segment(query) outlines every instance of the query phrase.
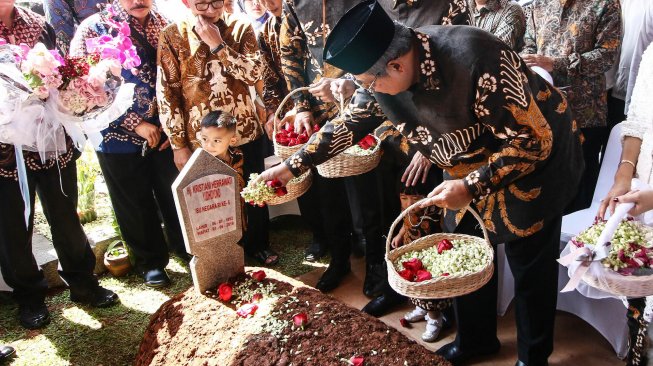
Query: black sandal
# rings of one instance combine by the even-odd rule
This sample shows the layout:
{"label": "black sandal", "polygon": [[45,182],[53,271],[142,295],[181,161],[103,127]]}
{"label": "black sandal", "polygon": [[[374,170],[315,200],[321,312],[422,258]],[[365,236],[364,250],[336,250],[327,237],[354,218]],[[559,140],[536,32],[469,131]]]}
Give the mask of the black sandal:
{"label": "black sandal", "polygon": [[271,266],[276,265],[279,261],[279,254],[274,251],[270,249],[265,249],[260,251],[259,251],[252,254],[252,257],[256,259],[261,265],[266,265]]}

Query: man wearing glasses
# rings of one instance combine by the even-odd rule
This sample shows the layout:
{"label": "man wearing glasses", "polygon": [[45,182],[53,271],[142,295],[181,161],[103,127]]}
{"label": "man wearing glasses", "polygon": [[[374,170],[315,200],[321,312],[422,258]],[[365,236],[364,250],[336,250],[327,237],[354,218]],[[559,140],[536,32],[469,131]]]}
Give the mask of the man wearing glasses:
{"label": "man wearing glasses", "polygon": [[[304,171],[333,157],[348,147],[334,142],[334,137],[357,141],[381,124],[386,116],[414,147],[445,171],[445,181],[434,189],[422,207],[435,205],[445,209],[444,225],[446,230],[479,236],[478,224],[464,210],[469,204],[480,212],[493,244],[505,242],[507,258],[515,279],[515,301],[518,343],[518,365],[546,365],[553,348],[553,330],[556,302],[560,227],[564,208],[574,197],[582,174],[583,164],[580,131],[561,93],[528,68],[522,59],[503,42],[478,28],[429,26],[412,30],[392,21],[375,0],[366,0],[349,11],[338,23],[327,40],[324,53],[325,61],[354,75],[362,85],[350,105],[361,118],[355,121],[328,122],[306,145],[283,164],[272,168],[261,175],[260,180],[278,179],[285,182]],[[478,291],[455,299],[457,334],[455,341],[440,348],[437,353],[456,364],[461,364],[472,357],[498,353],[496,309],[497,273]]]}
{"label": "man wearing glasses", "polygon": [[[182,0],[193,15],[163,29],[159,43],[157,83],[156,87],[161,123],[170,139],[176,165],[181,170],[195,149],[200,147],[197,135],[202,118],[211,111],[222,110],[235,116],[237,120],[237,144],[244,154],[244,177],[263,171],[263,127],[257,118],[253,100],[248,89],[261,79],[263,68],[255,34],[251,26],[238,17],[224,12],[224,0]],[[268,234],[269,221],[267,207],[256,207],[249,205],[245,208],[249,227],[243,238],[245,252],[263,264],[276,264],[279,256],[270,249]]]}

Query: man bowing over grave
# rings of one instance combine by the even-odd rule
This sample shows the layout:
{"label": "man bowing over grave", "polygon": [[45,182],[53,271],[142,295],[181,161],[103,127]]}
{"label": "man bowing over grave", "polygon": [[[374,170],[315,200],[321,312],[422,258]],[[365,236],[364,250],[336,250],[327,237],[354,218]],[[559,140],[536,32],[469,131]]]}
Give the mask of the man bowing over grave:
{"label": "man bowing over grave", "polygon": [[[515,281],[519,365],[545,365],[553,347],[553,327],[556,303],[560,224],[563,209],[575,194],[583,166],[579,131],[560,92],[528,69],[516,53],[489,33],[472,27],[454,26],[429,26],[413,30],[392,21],[376,1],[367,0],[353,8],[339,21],[327,40],[324,55],[325,61],[353,74],[360,86],[351,104],[351,119],[330,122],[311,138],[307,145],[281,165],[272,168],[262,174],[261,179],[269,180],[277,178],[285,182],[312,166],[322,163],[349,147],[339,141],[355,143],[385,120],[381,117],[384,113],[402,134],[425,156],[444,170],[445,181],[433,190],[424,206],[437,205],[446,209],[444,224],[447,230],[480,236],[475,221],[460,211],[469,204],[481,213],[493,244],[506,242],[506,252]],[[455,364],[476,356],[496,353],[500,346],[496,333],[496,307],[497,283],[496,272],[490,282],[474,293],[456,298],[455,303],[458,332],[455,341],[442,347],[437,352]]]}

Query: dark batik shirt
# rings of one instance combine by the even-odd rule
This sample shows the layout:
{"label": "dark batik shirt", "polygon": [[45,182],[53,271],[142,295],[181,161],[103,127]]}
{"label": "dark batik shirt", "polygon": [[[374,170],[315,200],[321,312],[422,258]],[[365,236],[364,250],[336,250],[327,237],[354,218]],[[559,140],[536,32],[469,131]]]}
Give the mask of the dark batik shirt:
{"label": "dark batik shirt", "polygon": [[[473,205],[481,214],[493,242],[498,243],[532,235],[542,229],[545,221],[561,213],[574,194],[583,166],[579,129],[562,94],[530,70],[516,53],[495,37],[475,27],[455,26],[431,26],[418,29],[415,33],[420,61],[420,80],[408,90],[395,96],[378,93],[372,95],[359,89],[351,104],[351,120],[334,119],[309,139],[309,143],[285,162],[296,175],[335,156],[373,130],[387,118],[407,138],[409,143],[445,171],[445,179],[462,179],[474,198]],[[451,231],[461,218],[460,212],[445,209],[445,225]]]}
{"label": "dark batik shirt", "polygon": [[258,36],[259,47],[265,64],[265,68],[263,72],[264,89],[263,90],[263,99],[266,109],[276,111],[282,100],[288,93],[286,82],[282,72],[281,61],[281,57],[279,49],[279,38],[282,18],[272,16],[267,20]]}
{"label": "dark batik shirt", "polygon": [[57,39],[57,45],[63,52],[67,53],[71,42],[74,36],[77,27],[83,20],[99,11],[102,4],[106,4],[108,0],[43,0],[45,15],[48,23],[52,25],[55,30]]}
{"label": "dark batik shirt", "polygon": [[[31,47],[40,42],[44,44],[48,49],[56,49],[56,38],[55,33],[51,26],[47,23],[44,17],[30,10],[16,6],[14,9],[15,14],[13,27],[12,31],[0,21],[0,38],[4,39],[9,43],[17,45],[23,43]],[[56,159],[47,159],[44,163],[37,152],[22,151],[27,169],[37,171],[51,168],[58,165],[61,168],[65,167],[70,161],[75,159],[79,156],[79,152],[73,146],[72,141],[66,134],[66,141],[67,151],[63,153]],[[7,179],[18,180],[17,175],[15,155],[15,148],[11,145],[0,143],[0,179]]]}
{"label": "dark batik shirt", "polygon": [[[140,37],[133,34],[130,37],[141,60],[141,64],[136,68],[138,72],[135,76],[130,70],[122,70],[122,76],[125,83],[134,83],[134,102],[124,115],[111,123],[108,128],[102,131],[103,139],[98,150],[105,153],[139,153],[145,140],[136,134],[135,129],[141,122],[147,122],[160,127],[156,96],[156,51],[161,30],[168,25],[168,21],[155,11],[151,11],[144,27],[136,18],[131,16],[124,10],[119,1],[114,1],[112,5],[116,12],[115,21],[126,21]],[[81,23],[71,44],[70,54],[74,56],[83,56],[87,54],[86,45],[87,39],[109,34],[114,35],[115,31],[110,29],[107,22],[109,15],[105,10],[89,17]],[[167,137],[161,131],[162,138]]]}
{"label": "dark batik shirt", "polygon": [[544,55],[554,58],[554,69],[551,73],[555,86],[564,89],[575,117],[582,127],[597,127],[606,125],[607,111],[607,98],[605,73],[617,62],[621,36],[621,13],[619,0],[536,0],[531,5],[532,11],[528,20],[523,53]]}
{"label": "dark batik shirt", "polygon": [[474,25],[495,35],[515,51],[520,51],[523,46],[523,38],[525,33],[526,21],[524,13],[520,5],[510,0],[488,0],[486,4],[479,9],[477,9],[475,0],[468,0],[469,5],[474,21]]}

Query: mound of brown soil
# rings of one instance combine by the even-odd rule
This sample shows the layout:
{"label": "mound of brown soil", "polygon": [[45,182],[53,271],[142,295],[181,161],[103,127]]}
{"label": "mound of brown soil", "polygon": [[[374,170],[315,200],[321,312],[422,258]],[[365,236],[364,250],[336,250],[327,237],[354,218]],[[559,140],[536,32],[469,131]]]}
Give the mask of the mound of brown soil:
{"label": "mound of brown soil", "polygon": [[[365,366],[380,365],[450,365],[447,361],[437,356],[379,320],[341,303],[330,297],[269,269],[264,269],[268,277],[260,282],[253,281],[247,274],[230,281],[234,284],[234,297],[228,302],[221,302],[214,293],[208,296],[198,294],[192,288],[166,302],[153,316],[142,341],[135,365],[250,365],[254,366],[291,365],[347,365],[349,360],[354,356],[363,358]],[[263,295],[257,303],[258,309],[253,315],[243,318],[236,314],[237,306],[250,302],[254,293]],[[307,315],[308,323],[303,330],[293,324],[293,316],[302,313]]]}

